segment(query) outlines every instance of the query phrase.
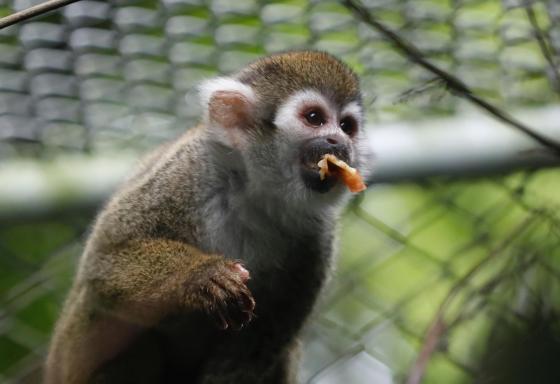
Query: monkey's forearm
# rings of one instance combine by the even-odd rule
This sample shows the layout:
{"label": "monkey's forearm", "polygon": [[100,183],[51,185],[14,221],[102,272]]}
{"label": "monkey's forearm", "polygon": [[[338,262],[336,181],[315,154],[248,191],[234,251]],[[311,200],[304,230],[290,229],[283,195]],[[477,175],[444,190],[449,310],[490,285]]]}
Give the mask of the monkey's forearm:
{"label": "monkey's forearm", "polygon": [[184,243],[162,239],[131,240],[111,252],[100,252],[86,262],[83,278],[90,289],[101,310],[134,323],[150,326],[171,311],[200,309],[197,300],[197,287],[192,287],[192,282],[198,280],[210,266],[226,262],[222,256],[206,254],[196,248]]}

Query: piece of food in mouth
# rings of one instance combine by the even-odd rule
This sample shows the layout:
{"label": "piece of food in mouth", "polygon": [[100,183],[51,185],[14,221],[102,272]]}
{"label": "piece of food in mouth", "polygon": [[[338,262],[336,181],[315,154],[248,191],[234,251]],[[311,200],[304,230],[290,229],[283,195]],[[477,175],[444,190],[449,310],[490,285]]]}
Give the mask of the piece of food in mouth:
{"label": "piece of food in mouth", "polygon": [[347,163],[339,159],[335,155],[329,154],[325,154],[322,159],[318,162],[320,178],[322,181],[328,176],[332,174],[337,177],[341,178],[343,182],[351,192],[355,193],[363,191],[367,187],[358,171],[354,168],[350,167]]}

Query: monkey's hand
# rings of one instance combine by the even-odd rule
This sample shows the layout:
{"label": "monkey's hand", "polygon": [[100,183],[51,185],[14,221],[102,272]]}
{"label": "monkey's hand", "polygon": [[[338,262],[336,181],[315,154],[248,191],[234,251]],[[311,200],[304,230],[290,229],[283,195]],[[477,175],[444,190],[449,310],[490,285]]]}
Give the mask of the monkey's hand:
{"label": "monkey's hand", "polygon": [[249,273],[240,262],[221,259],[212,259],[210,263],[204,263],[200,268],[185,284],[185,296],[186,304],[203,310],[214,320],[218,327],[224,330],[230,328],[239,330],[251,321],[254,315],[255,302],[246,284],[250,277]]}

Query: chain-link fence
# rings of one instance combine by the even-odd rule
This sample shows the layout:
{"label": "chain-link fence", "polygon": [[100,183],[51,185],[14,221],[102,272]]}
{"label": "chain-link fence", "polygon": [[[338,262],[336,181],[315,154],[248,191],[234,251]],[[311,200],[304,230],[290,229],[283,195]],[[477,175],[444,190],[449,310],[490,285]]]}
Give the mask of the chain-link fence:
{"label": "chain-link fence", "polygon": [[[560,175],[557,169],[531,169],[484,178],[426,177],[373,186],[349,206],[341,226],[341,251],[337,271],[315,317],[306,329],[301,381],[313,383],[419,382],[432,383],[560,383],[560,325],[558,321],[560,296]],[[237,69],[256,57],[278,50],[311,47],[335,53],[350,64],[360,75],[371,127],[394,121],[410,121],[410,132],[421,136],[412,122],[453,115],[464,108],[460,92],[403,53],[401,49],[339,1],[194,0],[85,0],[0,31],[0,168],[23,161],[43,166],[61,158],[100,159],[124,151],[138,154],[180,133],[199,118],[195,86],[201,79]],[[420,49],[425,59],[465,82],[476,95],[503,112],[550,105],[558,102],[558,66],[560,46],[560,3],[555,1],[369,0],[362,2],[371,15]],[[75,189],[62,187],[62,195],[50,209],[35,208],[36,190],[49,194],[33,177],[11,174],[0,179],[0,192],[9,189],[11,180],[18,180],[21,214],[2,215],[11,208],[0,202],[0,382],[37,382],[48,339],[102,193],[85,200],[74,199]],[[0,17],[39,3],[33,0],[0,0]],[[84,169],[70,162],[64,172],[80,172]],[[468,166],[459,153],[450,161]],[[91,176],[102,180],[103,171]],[[56,181],[61,175],[47,172]]]}

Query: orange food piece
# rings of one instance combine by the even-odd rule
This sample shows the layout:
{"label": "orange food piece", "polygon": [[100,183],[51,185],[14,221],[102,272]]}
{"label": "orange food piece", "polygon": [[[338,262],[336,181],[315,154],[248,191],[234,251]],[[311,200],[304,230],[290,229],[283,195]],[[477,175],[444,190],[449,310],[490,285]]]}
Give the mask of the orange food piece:
{"label": "orange food piece", "polygon": [[350,167],[347,163],[339,159],[335,155],[329,154],[325,154],[322,159],[318,162],[320,177],[323,181],[329,175],[333,174],[341,178],[343,182],[351,192],[355,193],[363,191],[367,187],[358,171],[354,168]]}

